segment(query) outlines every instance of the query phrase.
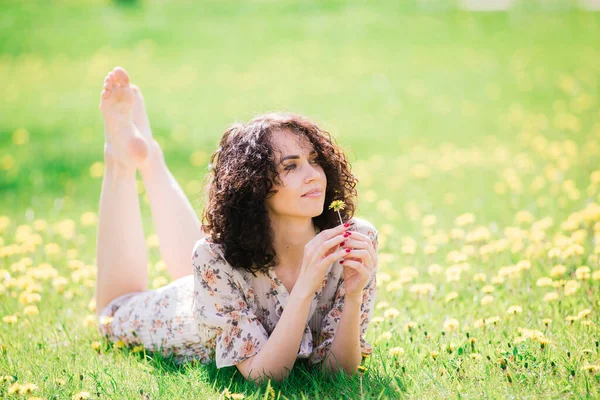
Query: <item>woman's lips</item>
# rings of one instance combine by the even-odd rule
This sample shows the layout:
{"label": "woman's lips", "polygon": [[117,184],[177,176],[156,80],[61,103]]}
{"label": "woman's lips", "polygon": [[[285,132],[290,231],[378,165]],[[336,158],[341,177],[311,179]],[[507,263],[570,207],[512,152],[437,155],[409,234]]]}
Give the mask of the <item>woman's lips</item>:
{"label": "woman's lips", "polygon": [[308,193],[302,196],[303,197],[316,198],[321,197],[322,193],[322,191],[315,191]]}

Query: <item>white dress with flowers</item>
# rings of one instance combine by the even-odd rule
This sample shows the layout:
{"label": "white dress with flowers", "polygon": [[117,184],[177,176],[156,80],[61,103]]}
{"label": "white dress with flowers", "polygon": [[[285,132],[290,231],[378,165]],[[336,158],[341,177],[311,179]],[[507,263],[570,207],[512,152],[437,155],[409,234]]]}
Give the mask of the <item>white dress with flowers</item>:
{"label": "white dress with flowers", "polygon": [[[213,243],[206,237],[196,242],[192,253],[193,275],[182,277],[159,289],[126,294],[112,301],[102,312],[99,318],[99,332],[112,341],[122,341],[127,345],[142,345],[148,350],[161,352],[164,356],[173,355],[177,363],[193,360],[208,363],[215,359],[217,368],[231,366],[257,354],[267,341],[279,320],[288,300],[289,292],[271,269],[267,274],[259,273],[255,276],[247,271],[234,269],[225,259],[220,245]],[[343,265],[336,261],[330,266],[322,284],[312,300],[297,358],[308,359],[309,365],[322,361],[332,342],[340,320],[344,304]],[[376,290],[376,273],[363,290],[360,321],[360,343],[362,354],[372,353],[372,347],[364,338],[373,313]],[[377,250],[377,231],[368,221],[353,217],[349,230],[359,232],[369,237]]]}

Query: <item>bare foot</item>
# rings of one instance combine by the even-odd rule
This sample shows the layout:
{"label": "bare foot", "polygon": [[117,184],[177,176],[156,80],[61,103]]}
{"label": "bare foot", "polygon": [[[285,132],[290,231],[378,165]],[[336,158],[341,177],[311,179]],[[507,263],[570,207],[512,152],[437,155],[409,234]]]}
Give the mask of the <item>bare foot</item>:
{"label": "bare foot", "polygon": [[136,167],[145,161],[148,157],[150,144],[140,132],[134,123],[134,101],[136,96],[130,83],[128,73],[122,67],[115,67],[105,78],[103,90],[101,96],[100,108],[103,114],[105,123],[105,157],[113,159],[126,168]]}
{"label": "bare foot", "polygon": [[149,152],[146,160],[138,165],[141,172],[144,173],[146,169],[149,169],[149,165],[153,158],[162,156],[162,152],[158,143],[153,137],[145,106],[144,99],[140,89],[136,85],[132,84],[131,86],[134,94],[133,107],[133,121],[140,133],[147,143]]}

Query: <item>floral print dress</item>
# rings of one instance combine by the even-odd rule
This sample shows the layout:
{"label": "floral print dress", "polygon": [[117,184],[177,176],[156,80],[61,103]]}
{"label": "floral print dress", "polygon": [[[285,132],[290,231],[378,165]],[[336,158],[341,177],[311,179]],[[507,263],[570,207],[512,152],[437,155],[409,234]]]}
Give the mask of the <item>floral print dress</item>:
{"label": "floral print dress", "polygon": [[[160,352],[166,356],[172,354],[179,363],[192,360],[208,363],[215,361],[218,368],[235,365],[257,354],[268,340],[283,312],[288,301],[289,293],[274,271],[253,274],[243,270],[234,269],[225,259],[221,246],[212,242],[206,237],[196,242],[192,253],[193,275],[182,277],[159,289],[130,293],[114,299],[99,315],[99,332],[110,340],[116,341],[121,340],[127,345],[142,345],[148,350]],[[319,290],[314,294],[296,359],[307,359],[309,364],[315,364],[323,360],[333,341],[344,307],[343,265],[336,261],[329,268]],[[360,321],[360,345],[362,354],[372,354],[372,346],[364,338],[373,313],[376,291],[376,271],[363,290]],[[359,232],[369,237],[377,250],[377,230],[366,220],[354,217],[348,230]]]}

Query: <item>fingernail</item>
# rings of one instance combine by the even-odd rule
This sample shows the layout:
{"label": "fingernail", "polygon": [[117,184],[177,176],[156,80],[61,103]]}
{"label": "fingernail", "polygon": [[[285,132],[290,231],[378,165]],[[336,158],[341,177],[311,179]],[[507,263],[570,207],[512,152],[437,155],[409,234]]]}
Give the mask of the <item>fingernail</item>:
{"label": "fingernail", "polygon": [[349,236],[352,234],[350,233],[352,232],[348,231],[344,233],[346,234],[345,235]]}
{"label": "fingernail", "polygon": [[345,222],[344,227],[349,227],[350,225],[350,223],[346,223]]}
{"label": "fingernail", "polygon": [[340,260],[340,264],[343,264],[344,262],[344,260]]}
{"label": "fingernail", "polygon": [[347,248],[345,249],[346,253],[348,253],[352,250],[349,248]]}
{"label": "fingernail", "polygon": [[340,243],[340,246],[344,246],[345,245],[345,241],[344,241]]}

